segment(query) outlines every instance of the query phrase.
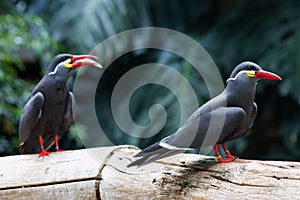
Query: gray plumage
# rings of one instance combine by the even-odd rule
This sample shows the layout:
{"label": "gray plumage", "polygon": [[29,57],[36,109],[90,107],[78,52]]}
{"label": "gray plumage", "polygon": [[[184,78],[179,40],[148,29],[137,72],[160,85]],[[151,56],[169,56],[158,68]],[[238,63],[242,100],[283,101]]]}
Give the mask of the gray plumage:
{"label": "gray plumage", "polygon": [[[189,119],[185,122],[183,126],[174,133],[158,142],[146,148],[137,154],[138,159],[127,166],[141,166],[152,162],[156,160],[170,156],[193,149],[199,149],[210,145],[221,144],[230,141],[248,134],[250,129],[252,126],[257,114],[257,107],[254,101],[257,81],[259,77],[255,77],[255,74],[259,71],[264,71],[257,64],[250,62],[243,62],[236,67],[232,72],[226,86],[225,90],[220,94],[203,105],[191,115]],[[273,77],[269,77],[265,79],[280,80]],[[268,72],[266,73],[273,74]]]}

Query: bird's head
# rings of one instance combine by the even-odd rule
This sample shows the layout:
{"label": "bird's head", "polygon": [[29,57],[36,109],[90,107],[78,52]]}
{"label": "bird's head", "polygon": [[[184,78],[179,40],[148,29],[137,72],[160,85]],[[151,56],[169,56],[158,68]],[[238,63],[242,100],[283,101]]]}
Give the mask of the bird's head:
{"label": "bird's head", "polygon": [[99,59],[95,56],[91,55],[79,55],[63,54],[59,54],[53,59],[49,65],[46,73],[49,75],[65,76],[67,78],[71,76],[73,69],[74,69],[85,66],[95,66],[101,68],[103,67],[98,63],[99,62],[93,61]]}
{"label": "bird's head", "polygon": [[273,73],[266,71],[262,70],[260,66],[252,62],[247,61],[239,64],[232,72],[229,79],[227,79],[227,82],[232,81],[234,81],[240,78],[246,79],[246,78],[254,80],[262,79],[271,80],[282,80],[279,76]]}

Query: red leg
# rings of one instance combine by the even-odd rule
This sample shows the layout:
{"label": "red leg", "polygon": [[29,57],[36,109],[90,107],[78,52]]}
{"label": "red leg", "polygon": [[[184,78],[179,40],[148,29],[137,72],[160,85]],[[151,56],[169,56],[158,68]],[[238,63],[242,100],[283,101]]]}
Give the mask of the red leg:
{"label": "red leg", "polygon": [[216,155],[215,160],[219,162],[220,158],[221,160],[222,158],[220,154],[218,149],[218,145],[214,145],[213,149],[214,149]]}
{"label": "red leg", "polygon": [[59,148],[58,141],[58,137],[56,134],[54,138],[55,144],[55,148],[56,152],[62,152],[63,150]]}
{"label": "red leg", "polygon": [[41,157],[46,156],[50,154],[50,152],[49,152],[44,149],[42,136],[39,136],[39,140],[41,151],[39,155]]}
{"label": "red leg", "polygon": [[[227,158],[222,158],[219,152],[218,145],[214,145],[214,147],[213,148],[216,154],[215,160],[220,163],[227,163],[232,161],[236,159],[234,156],[232,156],[226,148],[225,144],[221,144],[222,149],[225,151],[226,157]],[[225,150],[224,148],[225,145]]]}
{"label": "red leg", "polygon": [[235,160],[237,158],[234,156],[232,156],[228,149],[227,150],[226,146],[224,142],[222,145],[221,143],[221,146],[225,153],[226,157],[226,158],[230,160],[230,162]]}

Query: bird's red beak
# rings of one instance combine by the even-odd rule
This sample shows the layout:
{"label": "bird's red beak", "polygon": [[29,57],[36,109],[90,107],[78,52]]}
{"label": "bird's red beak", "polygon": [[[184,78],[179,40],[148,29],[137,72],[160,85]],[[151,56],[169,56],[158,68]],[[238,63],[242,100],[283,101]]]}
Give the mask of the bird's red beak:
{"label": "bird's red beak", "polygon": [[282,80],[281,77],[280,77],[277,75],[273,73],[267,71],[261,70],[260,70],[256,72],[255,75],[256,78],[271,80]]}
{"label": "bird's red beak", "polygon": [[93,60],[98,60],[98,57],[97,57],[93,55],[74,55],[71,60],[69,64],[70,64],[72,69],[73,69],[85,66],[95,66],[101,68],[102,68],[101,64]]}

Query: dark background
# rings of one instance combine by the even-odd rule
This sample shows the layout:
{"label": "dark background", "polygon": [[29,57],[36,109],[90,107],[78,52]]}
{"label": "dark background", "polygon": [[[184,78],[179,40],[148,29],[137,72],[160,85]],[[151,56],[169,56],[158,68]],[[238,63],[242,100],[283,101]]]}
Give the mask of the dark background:
{"label": "dark background", "polygon": [[[49,62],[56,54],[64,52],[76,54],[85,54],[91,51],[97,44],[113,35],[129,29],[148,26],[163,27],[179,31],[191,37],[202,45],[208,52],[218,67],[223,77],[223,81],[227,79],[235,65],[243,61],[248,60],[258,63],[262,68],[276,73],[282,77],[283,81],[279,82],[261,81],[257,88],[256,102],[259,107],[258,116],[251,134],[229,144],[232,153],[238,155],[242,158],[257,159],[292,160],[300,160],[300,65],[300,1],[296,0],[283,1],[279,0],[254,1],[246,0],[167,0],[163,1],[157,0],[119,0],[107,1],[95,0],[83,1],[79,0],[67,1],[35,0],[0,1],[0,156],[16,154],[18,147],[18,122],[25,102],[35,84],[40,80]],[[209,95],[201,77],[192,71],[192,66],[183,59],[164,51],[147,49],[142,51],[128,53],[120,57],[110,65],[101,79],[96,96],[97,103],[96,108],[102,114],[99,118],[110,138],[116,144],[133,144],[142,148],[172,133],[179,125],[180,108],[174,94],[162,86],[151,84],[145,86],[137,91],[130,106],[132,117],[138,123],[145,124],[149,121],[148,110],[153,103],[163,102],[168,114],[167,122],[164,128],[154,137],[146,139],[138,139],[130,137],[122,132],[115,123],[111,114],[110,101],[111,93],[115,84],[122,75],[135,66],[151,62],[165,64],[184,74],[197,93],[200,105],[209,100]],[[63,141],[63,147],[67,149],[84,148],[73,126],[70,133]]]}

